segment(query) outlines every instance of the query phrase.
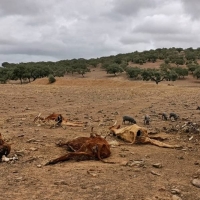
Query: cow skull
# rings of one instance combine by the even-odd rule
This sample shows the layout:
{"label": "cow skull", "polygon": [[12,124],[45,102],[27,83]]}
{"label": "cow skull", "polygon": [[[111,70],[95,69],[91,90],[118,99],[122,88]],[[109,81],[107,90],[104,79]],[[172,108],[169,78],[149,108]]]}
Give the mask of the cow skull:
{"label": "cow skull", "polygon": [[129,142],[132,144],[144,144],[149,143],[160,147],[173,148],[178,148],[181,146],[177,145],[173,145],[167,144],[157,140],[152,138],[152,137],[148,135],[147,129],[139,126],[135,124],[134,125],[128,126],[122,128],[121,129],[119,124],[115,129],[115,126],[110,127],[110,133],[122,139],[127,142]]}

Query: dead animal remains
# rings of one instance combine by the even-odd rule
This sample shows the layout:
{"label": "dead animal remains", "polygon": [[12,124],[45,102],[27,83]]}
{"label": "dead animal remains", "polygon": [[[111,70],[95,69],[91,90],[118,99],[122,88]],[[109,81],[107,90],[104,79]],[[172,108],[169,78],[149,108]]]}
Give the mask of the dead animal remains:
{"label": "dead animal remains", "polygon": [[163,139],[159,136],[160,137],[153,136],[149,136],[147,132],[147,129],[134,124],[135,125],[127,126],[122,128],[121,129],[119,124],[116,128],[114,124],[113,126],[108,129],[110,129],[110,133],[125,141],[130,143],[131,144],[152,144],[160,147],[173,148],[177,148],[181,146],[177,145],[173,145],[167,144],[157,140],[158,139]]}
{"label": "dead animal remains", "polygon": [[9,159],[10,158],[7,158],[7,154],[8,156],[11,150],[11,146],[5,142],[2,138],[1,132],[0,134],[0,160],[4,161],[8,161]]}
{"label": "dead animal remains", "polygon": [[75,160],[79,161],[86,160],[99,160],[105,163],[112,163],[114,162],[109,162],[102,159],[109,157],[111,153],[110,148],[110,146],[106,140],[100,136],[95,136],[91,135],[90,137],[79,137],[70,141],[64,143],[60,142],[59,144],[56,144],[61,147],[66,146],[68,151],[72,151],[64,155],[48,162],[47,161],[46,165],[50,165],[69,160]]}
{"label": "dead animal remains", "polygon": [[38,124],[46,124],[50,125],[51,129],[53,127],[59,126],[63,127],[63,125],[77,127],[81,127],[85,124],[82,122],[70,122],[66,119],[60,114],[54,113],[46,117],[41,117],[41,113],[39,113],[39,115],[34,118],[34,122]]}

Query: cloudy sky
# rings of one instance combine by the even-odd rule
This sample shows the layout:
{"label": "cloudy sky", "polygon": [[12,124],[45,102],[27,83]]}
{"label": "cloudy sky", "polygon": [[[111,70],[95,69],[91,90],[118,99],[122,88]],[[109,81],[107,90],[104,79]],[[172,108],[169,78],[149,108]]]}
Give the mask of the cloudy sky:
{"label": "cloudy sky", "polygon": [[65,59],[82,58],[86,59],[132,52],[167,47],[179,47],[186,48],[191,47],[196,48],[200,47],[200,4],[198,0],[0,0],[0,63],[5,62],[17,63],[21,62],[38,61],[56,61]]}

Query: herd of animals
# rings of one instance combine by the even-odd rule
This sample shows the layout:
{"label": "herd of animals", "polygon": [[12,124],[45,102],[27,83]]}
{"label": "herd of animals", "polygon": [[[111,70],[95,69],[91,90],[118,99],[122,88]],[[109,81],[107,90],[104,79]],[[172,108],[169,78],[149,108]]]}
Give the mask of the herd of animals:
{"label": "herd of animals", "polygon": [[[68,152],[64,155],[52,160],[48,161],[45,165],[50,165],[69,160],[99,160],[106,163],[115,163],[113,162],[109,162],[102,159],[107,158],[111,155],[110,145],[106,139],[99,135],[93,133],[93,128],[92,126],[90,137],[79,137],[69,141],[65,142],[60,142],[56,145],[60,147],[65,147]],[[116,127],[116,123],[109,128],[109,133],[131,144],[140,143],[138,144],[143,144],[147,143],[155,145],[160,147],[175,148],[179,148],[179,145],[172,145],[164,143],[157,139],[163,139],[155,136],[149,136],[146,128],[138,126],[136,121],[133,117],[127,116],[123,116],[122,124],[126,124],[127,121],[129,125],[121,128],[119,124]],[[54,127],[57,126],[61,126],[66,125],[70,126],[79,127],[83,126],[83,123],[72,123],[67,120],[60,114],[54,113],[46,117],[41,117],[40,113],[34,120],[35,123],[44,124],[49,124],[49,122],[52,122]],[[7,158],[11,150],[11,145],[7,143],[3,140],[1,133],[0,136],[0,161],[9,161],[15,158]],[[170,113],[169,116],[165,113],[162,113],[162,120],[176,120],[180,117],[175,113]],[[144,119],[144,125],[150,125],[150,116],[145,114]]]}
{"label": "herd of animals", "polygon": [[[172,120],[176,120],[180,117],[175,113],[170,113],[169,116],[169,118],[167,114],[168,113],[162,113],[162,120],[168,120],[168,119]],[[136,123],[135,119],[129,116],[123,116],[123,123],[124,125],[127,120],[129,123],[136,124]],[[150,116],[146,114],[144,117],[144,125],[149,125],[150,123]]]}

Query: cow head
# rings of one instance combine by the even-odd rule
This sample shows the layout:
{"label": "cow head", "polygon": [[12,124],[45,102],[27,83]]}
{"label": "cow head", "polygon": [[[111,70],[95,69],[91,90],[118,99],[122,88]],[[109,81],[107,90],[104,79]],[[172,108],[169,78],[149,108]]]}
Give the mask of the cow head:
{"label": "cow head", "polygon": [[135,124],[134,125],[128,126],[121,128],[120,128],[119,124],[117,127],[113,126],[108,129],[110,129],[110,133],[128,142],[135,143],[143,143],[148,136],[147,129],[146,129]]}

